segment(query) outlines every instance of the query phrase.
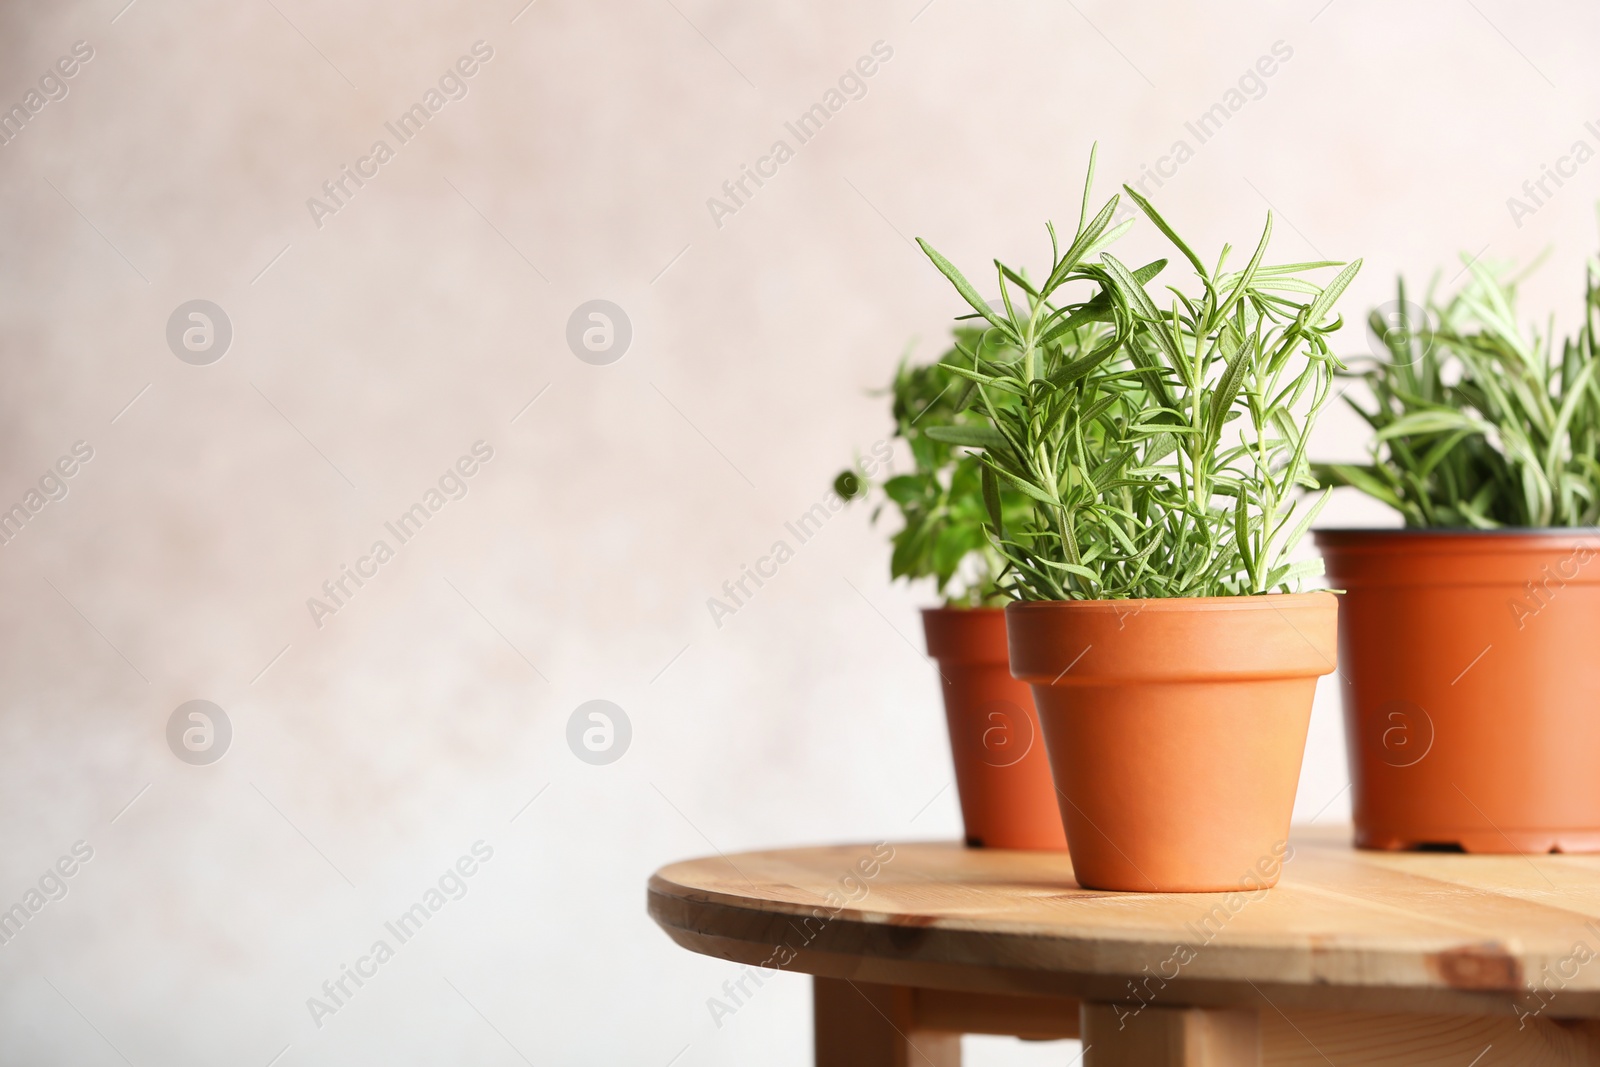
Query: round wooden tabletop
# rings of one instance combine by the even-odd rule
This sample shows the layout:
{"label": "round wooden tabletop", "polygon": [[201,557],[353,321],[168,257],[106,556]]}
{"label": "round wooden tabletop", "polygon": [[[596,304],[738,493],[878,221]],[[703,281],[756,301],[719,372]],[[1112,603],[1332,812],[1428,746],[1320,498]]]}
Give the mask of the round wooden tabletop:
{"label": "round wooden tabletop", "polygon": [[750,852],[664,866],[649,882],[649,912],[674,940],[692,950],[757,967],[923,988],[1076,997],[1108,1003],[1159,991],[1196,1005],[1263,1004],[1373,1011],[1523,1013],[1537,1008],[1542,1017],[1600,1017],[1600,857],[1358,852],[1350,847],[1347,827],[1296,831],[1278,888],[1253,894],[1145,894],[1096,892],[1076,886],[1066,854],[970,849],[942,842],[853,845]]}

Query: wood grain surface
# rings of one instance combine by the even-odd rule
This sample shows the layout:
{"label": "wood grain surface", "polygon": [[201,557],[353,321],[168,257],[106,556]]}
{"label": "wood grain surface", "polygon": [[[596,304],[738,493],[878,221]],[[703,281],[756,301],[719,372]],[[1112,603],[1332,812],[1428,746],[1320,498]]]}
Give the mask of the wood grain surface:
{"label": "wood grain surface", "polygon": [[1600,1017],[1600,858],[1577,856],[1483,856],[1355,851],[1345,827],[1297,831],[1278,888],[1254,894],[1165,895],[1094,892],[1076,886],[1065,854],[965,849],[945,842],[834,846],[746,853],[670,864],[649,885],[649,912],[684,947],[746,964],[903,987],[1078,998],[1110,1006],[1114,1016],[1176,1006],[1248,1007],[1262,1011],[1266,1041],[1277,1041],[1273,1014],[1296,1011],[1497,1015],[1517,1024]]}

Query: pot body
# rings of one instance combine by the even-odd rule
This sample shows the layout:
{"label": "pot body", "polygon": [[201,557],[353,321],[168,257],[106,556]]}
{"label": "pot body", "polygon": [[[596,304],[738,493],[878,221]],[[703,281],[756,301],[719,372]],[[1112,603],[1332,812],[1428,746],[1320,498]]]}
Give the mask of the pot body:
{"label": "pot body", "polygon": [[939,670],[967,846],[1018,849],[1066,849],[1066,842],[1032,696],[1027,686],[1011,677],[1008,667],[1005,616],[1002,609],[924,609],[922,613],[928,650]]}
{"label": "pot body", "polygon": [[1339,637],[1345,654],[1345,719],[1358,847],[1387,849],[1456,845],[1468,852],[1600,851],[1600,603],[1600,530],[1490,531],[1317,531],[1331,585],[1344,589]]}
{"label": "pot body", "polygon": [[1276,884],[1280,874],[1318,676],[1335,670],[1337,601],[1329,592],[1303,594],[1159,600],[1016,603],[1007,607],[1011,671],[1032,686],[1058,791],[1076,879],[1086,888],[1157,892],[1259,891]]}

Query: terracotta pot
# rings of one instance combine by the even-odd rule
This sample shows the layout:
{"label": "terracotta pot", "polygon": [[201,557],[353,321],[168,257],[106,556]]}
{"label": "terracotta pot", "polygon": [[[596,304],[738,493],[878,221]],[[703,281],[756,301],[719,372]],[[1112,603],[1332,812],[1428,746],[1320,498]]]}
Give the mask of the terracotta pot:
{"label": "terracotta pot", "polygon": [[1027,686],[1011,677],[1008,666],[1005,614],[1001,609],[924,609],[922,613],[928,652],[939,668],[966,842],[969,846],[1018,849],[1066,849],[1066,842],[1032,696]]}
{"label": "terracotta pot", "polygon": [[1345,715],[1357,846],[1386,849],[1455,845],[1469,852],[1600,851],[1600,609],[1600,530],[1491,531],[1317,531],[1332,587],[1345,589],[1339,627],[1345,662]]}
{"label": "terracotta pot", "polygon": [[1281,870],[1317,678],[1335,670],[1337,600],[1326,591],[1306,594],[1159,600],[1014,603],[1007,608],[1012,673],[1032,686],[1060,799],[1075,876],[1083,887],[1110,890],[1176,892],[1258,890],[1275,885]]}

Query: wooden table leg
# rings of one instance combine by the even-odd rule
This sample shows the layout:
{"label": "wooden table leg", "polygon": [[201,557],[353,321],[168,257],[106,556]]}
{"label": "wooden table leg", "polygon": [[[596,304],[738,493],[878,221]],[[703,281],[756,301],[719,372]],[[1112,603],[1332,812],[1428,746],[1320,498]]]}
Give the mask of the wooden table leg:
{"label": "wooden table leg", "polygon": [[960,1034],[927,1031],[917,1027],[914,1009],[914,993],[911,989],[815,976],[813,989],[815,1058],[816,1067],[960,1067]]}
{"label": "wooden table leg", "polygon": [[1260,1017],[1255,1010],[1227,1010],[1147,1006],[1135,1013],[1122,1005],[1084,1003],[1080,1012],[1085,1067],[1259,1067],[1262,1063]]}

